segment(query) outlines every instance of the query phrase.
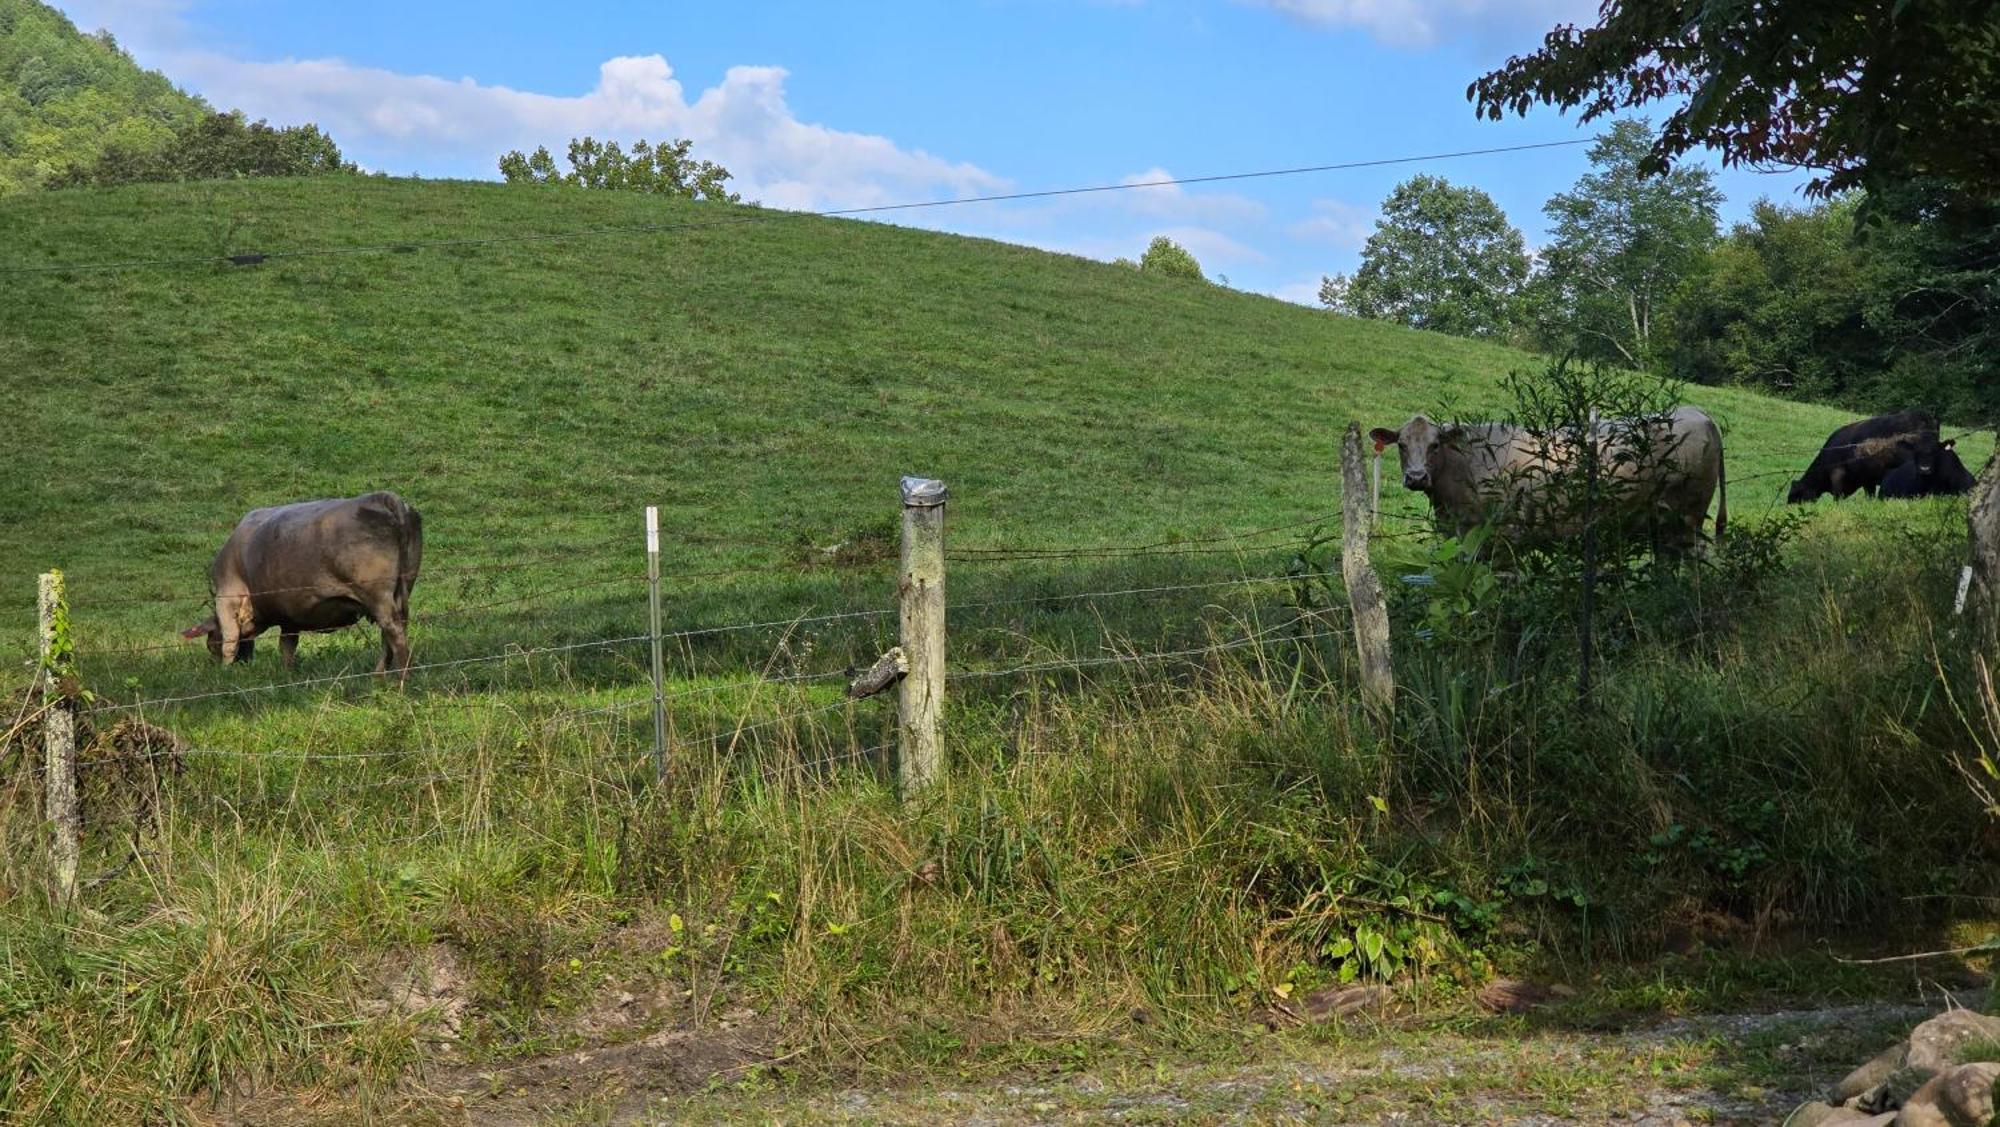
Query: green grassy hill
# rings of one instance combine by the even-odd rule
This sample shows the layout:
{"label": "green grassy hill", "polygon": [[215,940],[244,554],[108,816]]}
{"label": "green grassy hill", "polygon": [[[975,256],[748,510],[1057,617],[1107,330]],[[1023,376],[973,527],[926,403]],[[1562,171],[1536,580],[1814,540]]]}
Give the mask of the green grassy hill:
{"label": "green grassy hill", "polygon": [[32,188],[74,164],[88,164],[112,145],[143,151],[166,143],[177,126],[190,124],[207,110],[203,101],[178,89],[163,75],[140,67],[106,35],[85,35],[59,12],[38,0],[0,0],[0,197]]}
{"label": "green grassy hill", "polygon": [[[953,489],[956,544],[1144,543],[1266,527],[1337,509],[1336,437],[1347,419],[1394,426],[1420,408],[1476,415],[1502,406],[1496,378],[1537,362],[1501,348],[1326,315],[1264,298],[1011,246],[861,222],[789,218],[593,238],[269,261],[257,267],[186,266],[11,275],[0,319],[8,398],[33,458],[1,500],[0,587],[29,593],[35,572],[57,565],[71,572],[78,603],[201,594],[207,557],[244,509],[294,499],[393,487],[425,511],[433,571],[549,555],[526,574],[553,580],[631,561],[641,506],[662,505],[670,570],[785,562],[796,546],[849,539],[892,518],[897,474],[943,476]],[[476,184],[343,179],[314,183],[161,186],[10,201],[0,212],[0,267],[527,235],[747,216],[718,206]],[[1717,388],[1689,394],[1724,423],[1737,513],[1762,508],[1843,417],[1839,412]],[[17,597],[0,624],[23,626]],[[1390,484],[1396,508],[1422,508]],[[135,631],[168,626],[123,616]]]}
{"label": "green grassy hill", "polygon": [[[1587,985],[1581,1017],[1851,996],[1908,986],[1812,957],[1764,964],[1724,953],[1791,928],[1850,952],[1992,899],[2000,842],[1957,769],[1991,741],[1950,603],[1965,542],[1963,500],[1814,506],[1798,526],[1769,514],[1842,413],[1715,388],[1688,392],[1723,423],[1740,550],[1601,592],[1597,690],[1586,708],[1574,692],[1575,599],[1559,583],[1490,585],[1404,524],[1379,545],[1390,575],[1430,569],[1435,585],[1391,583],[1400,695],[1392,724],[1362,711],[1339,596],[1306,526],[1338,508],[1336,441],[1343,425],[1500,410],[1499,378],[1536,358],[1058,255],[920,231],[583,192],[336,177],[81,191],[0,199],[0,269],[318,249],[337,253],[262,262],[0,273],[0,379],[13,437],[0,514],[0,650],[25,674],[36,572],[68,573],[83,685],[103,702],[214,693],[144,709],[171,739],[112,709],[86,714],[83,911],[53,908],[31,742],[0,739],[0,1117],[28,1121],[639,1121],[679,1094],[696,1120],[709,1086],[1072,1070],[1184,1051],[1241,1052],[1245,1011],[1353,977],[1390,980],[1413,1012],[1501,1037],[1521,1028],[1477,1018],[1459,987],[1505,969]],[[208,558],[244,509],[388,486],[425,512],[427,548],[413,638],[424,669],[403,689],[365,677],[295,686],[267,652],[251,668],[216,669],[172,633],[203,613]],[[1036,559],[952,563],[952,669],[946,716],[947,782],[918,802],[897,798],[891,699],[845,702],[843,669],[889,644],[894,619],[790,620],[892,607],[897,476],[915,471],[949,481],[953,546],[1058,549]],[[652,768],[640,510],[663,507],[670,626],[759,625],[673,641],[667,775]],[[305,642],[301,677],[339,677],[373,665],[360,631]],[[1430,1086],[1355,1114],[1478,1118],[1478,1095]],[[1165,542],[1184,553],[1119,558],[1058,550]],[[1569,1083],[1531,1086],[1537,1112],[1567,1114]],[[538,241],[533,236],[663,223],[676,229]],[[1423,512],[1389,477],[1385,509]],[[549,654],[523,651],[622,638],[626,645]],[[488,239],[402,253],[366,246]],[[1912,950],[1966,946],[1931,932]]]}

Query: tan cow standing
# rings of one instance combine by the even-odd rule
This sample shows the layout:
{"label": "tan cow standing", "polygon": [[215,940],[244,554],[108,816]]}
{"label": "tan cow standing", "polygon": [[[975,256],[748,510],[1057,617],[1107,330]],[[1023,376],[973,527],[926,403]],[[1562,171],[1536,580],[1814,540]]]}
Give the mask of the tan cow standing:
{"label": "tan cow standing", "polygon": [[[1575,518],[1552,512],[1550,476],[1560,468],[1574,439],[1537,435],[1517,425],[1502,423],[1437,424],[1420,413],[1394,432],[1380,427],[1370,433],[1378,443],[1397,445],[1406,488],[1427,495],[1440,522],[1460,535],[1492,518],[1500,535],[1520,546],[1578,534]],[[1650,522],[1663,552],[1687,555],[1698,548],[1710,502],[1720,494],[1714,530],[1719,539],[1726,526],[1726,487],[1720,431],[1712,419],[1697,408],[1683,406],[1658,419],[1603,421],[1592,424],[1597,439],[1608,517]]]}
{"label": "tan cow standing", "polygon": [[210,573],[215,613],[182,633],[187,639],[206,637],[211,656],[225,664],[251,659],[258,634],[277,627],[285,666],[293,667],[300,633],[343,628],[366,617],[382,629],[383,652],[376,671],[407,670],[410,660],[407,632],[410,593],[420,573],[423,543],[421,515],[392,492],[375,492],[358,497],[304,502],[255,510],[243,517],[214,558]]}

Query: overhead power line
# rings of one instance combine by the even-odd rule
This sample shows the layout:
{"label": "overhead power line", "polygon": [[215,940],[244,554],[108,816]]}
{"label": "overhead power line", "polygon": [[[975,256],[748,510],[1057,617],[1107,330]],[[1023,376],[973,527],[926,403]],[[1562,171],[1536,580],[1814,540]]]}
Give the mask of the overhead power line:
{"label": "overhead power line", "polygon": [[977,204],[1009,202],[1283,177],[1580,146],[1594,142],[1586,138],[1262,170],[939,199],[814,211],[759,210],[749,214],[707,220],[580,229],[574,231],[248,252],[226,254],[0,267],[0,275],[105,271],[131,269],[220,265],[255,265],[274,260],[418,251],[522,243],[548,242],[629,234],[642,234],[784,220],[849,217]]}

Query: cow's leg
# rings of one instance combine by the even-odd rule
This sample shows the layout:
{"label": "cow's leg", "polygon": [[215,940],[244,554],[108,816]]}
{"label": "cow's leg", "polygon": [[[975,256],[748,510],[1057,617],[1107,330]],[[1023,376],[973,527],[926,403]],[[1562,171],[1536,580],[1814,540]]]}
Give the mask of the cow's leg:
{"label": "cow's leg", "polygon": [[284,668],[290,669],[296,668],[296,654],[299,642],[299,631],[295,629],[281,629],[280,645]]}
{"label": "cow's leg", "polygon": [[405,681],[410,660],[406,615],[398,601],[391,597],[376,602],[370,609],[370,617],[381,629],[383,650],[376,669],[378,674],[393,670],[402,672]]}
{"label": "cow's leg", "polygon": [[246,661],[253,655],[253,642],[245,637],[235,600],[219,599],[217,603],[217,630],[221,639],[219,652],[221,663],[226,666],[236,663],[239,659]]}
{"label": "cow's leg", "polygon": [[406,681],[410,662],[410,649],[407,636],[407,628],[401,618],[390,618],[383,626],[384,660],[390,668],[400,672],[402,681]]}

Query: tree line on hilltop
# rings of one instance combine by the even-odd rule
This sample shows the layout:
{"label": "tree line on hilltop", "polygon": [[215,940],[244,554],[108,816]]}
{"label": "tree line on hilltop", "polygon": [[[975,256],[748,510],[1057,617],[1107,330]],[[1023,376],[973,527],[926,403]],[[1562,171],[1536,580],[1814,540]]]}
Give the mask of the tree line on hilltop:
{"label": "tree line on hilltop", "polygon": [[218,112],[159,73],[139,66],[108,31],[86,36],[60,13],[36,0],[0,0],[0,196],[26,190],[149,181],[170,181],[271,176],[301,176],[354,171],[331,138],[313,124],[277,128],[232,112]]}

